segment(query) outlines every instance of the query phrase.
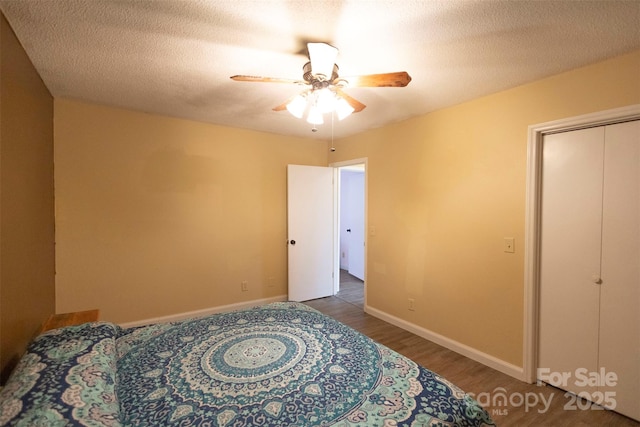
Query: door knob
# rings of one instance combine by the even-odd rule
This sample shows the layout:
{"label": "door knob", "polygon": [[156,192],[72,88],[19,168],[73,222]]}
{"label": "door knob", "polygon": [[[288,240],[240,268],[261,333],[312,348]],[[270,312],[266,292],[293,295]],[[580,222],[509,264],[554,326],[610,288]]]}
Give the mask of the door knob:
{"label": "door knob", "polygon": [[347,229],[346,231],[350,233],[351,231],[351,229]]}
{"label": "door knob", "polygon": [[602,282],[602,280],[600,276],[596,274],[595,274],[593,275],[592,276],[592,282],[596,284],[601,284]]}
{"label": "door knob", "polygon": [[296,243],[296,241],[294,240],[290,240],[290,244],[293,245],[297,244]]}

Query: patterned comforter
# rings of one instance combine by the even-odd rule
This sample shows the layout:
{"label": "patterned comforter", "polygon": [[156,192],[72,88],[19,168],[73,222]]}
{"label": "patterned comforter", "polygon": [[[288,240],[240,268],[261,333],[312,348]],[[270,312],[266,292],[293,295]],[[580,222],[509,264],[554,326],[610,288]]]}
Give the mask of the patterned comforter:
{"label": "patterned comforter", "polygon": [[335,320],[299,303],[276,303],[267,306],[185,321],[127,329],[105,322],[99,322],[49,331],[35,340],[0,394],[0,425],[173,426],[432,426],[462,426],[493,425],[488,414],[470,397],[445,379]]}

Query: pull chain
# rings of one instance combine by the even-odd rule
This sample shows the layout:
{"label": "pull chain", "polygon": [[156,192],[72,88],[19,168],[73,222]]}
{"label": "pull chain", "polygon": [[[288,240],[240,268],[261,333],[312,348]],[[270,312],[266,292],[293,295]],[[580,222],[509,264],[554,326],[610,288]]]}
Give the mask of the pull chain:
{"label": "pull chain", "polygon": [[331,139],[331,146],[330,150],[331,152],[335,152],[336,150],[334,146],[334,123],[335,111],[332,111],[331,116],[332,116]]}

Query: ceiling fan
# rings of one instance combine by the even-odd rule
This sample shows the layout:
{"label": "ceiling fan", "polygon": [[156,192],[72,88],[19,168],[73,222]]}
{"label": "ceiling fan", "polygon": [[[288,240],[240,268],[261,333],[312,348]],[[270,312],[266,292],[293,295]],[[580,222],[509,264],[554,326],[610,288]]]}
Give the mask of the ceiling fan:
{"label": "ceiling fan", "polygon": [[338,65],[334,63],[338,53],[338,49],[326,43],[308,43],[307,47],[310,61],[303,66],[303,80],[280,78],[239,75],[235,75],[230,78],[235,81],[281,83],[299,84],[307,87],[304,91],[284,103],[273,108],[274,111],[288,110],[294,117],[302,118],[305,114],[308,122],[315,125],[323,123],[323,114],[335,112],[340,121],[352,113],[361,111],[367,106],[347,94],[342,90],[349,87],[406,87],[412,79],[406,71],[346,77],[340,77]]}

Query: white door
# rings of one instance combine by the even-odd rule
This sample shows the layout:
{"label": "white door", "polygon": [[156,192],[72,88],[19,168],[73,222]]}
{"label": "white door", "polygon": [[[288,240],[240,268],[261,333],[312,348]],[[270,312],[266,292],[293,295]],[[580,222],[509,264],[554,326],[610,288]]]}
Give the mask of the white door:
{"label": "white door", "polygon": [[352,173],[350,178],[352,187],[350,193],[351,200],[349,207],[350,210],[349,215],[350,220],[348,237],[349,241],[349,254],[348,273],[364,281],[364,255],[365,251],[364,242],[364,226],[365,194],[364,172]]}
{"label": "white door", "polygon": [[543,146],[540,275],[540,325],[538,366],[552,375],[538,375],[543,380],[640,421],[640,299],[640,122],[636,121],[545,136]]}
{"label": "white door", "polygon": [[287,199],[288,223],[288,297],[290,301],[304,301],[333,295],[333,226],[334,222],[333,168],[312,166],[288,165],[287,181],[288,185]]}
{"label": "white door", "polygon": [[604,392],[615,393],[615,410],[640,421],[640,206],[640,120],[606,127],[605,162],[602,238],[602,278],[600,308],[600,346],[599,363],[606,371],[618,374],[617,383],[600,389]]}
{"label": "white door", "polygon": [[604,128],[594,128],[544,136],[543,148],[540,281],[539,368],[548,369],[550,373],[568,373],[572,376],[567,380],[556,374],[546,382],[571,392],[593,391],[576,383],[575,370],[579,367],[591,372],[597,372],[598,363],[599,307],[600,284],[595,279],[600,277],[601,225]]}

